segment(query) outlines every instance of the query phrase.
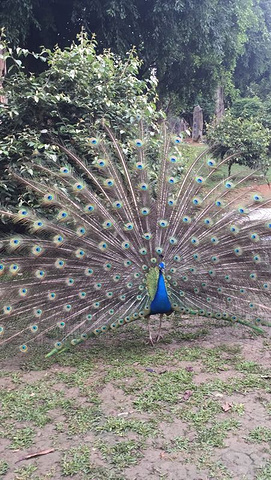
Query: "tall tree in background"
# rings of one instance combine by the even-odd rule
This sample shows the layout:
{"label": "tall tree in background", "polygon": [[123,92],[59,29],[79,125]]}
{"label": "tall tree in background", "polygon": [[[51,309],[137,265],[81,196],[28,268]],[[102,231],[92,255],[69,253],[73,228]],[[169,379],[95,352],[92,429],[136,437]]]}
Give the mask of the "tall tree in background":
{"label": "tall tree in background", "polygon": [[[229,87],[232,81],[232,75],[239,57],[243,53],[243,60],[238,65],[239,70],[249,54],[249,35],[259,35],[259,30],[267,23],[262,10],[268,9],[268,0],[207,0],[203,2],[196,0],[49,0],[2,0],[0,11],[1,25],[6,27],[6,33],[11,42],[35,50],[41,45],[51,48],[57,43],[62,47],[69,45],[82,26],[90,33],[95,33],[101,49],[110,47],[113,51],[122,55],[135,45],[143,62],[141,76],[148,76],[151,70],[155,68],[159,81],[159,92],[164,105],[169,105],[170,110],[191,109],[198,101],[210,115],[213,111],[213,98],[217,85]],[[243,45],[247,48],[244,54]]]}

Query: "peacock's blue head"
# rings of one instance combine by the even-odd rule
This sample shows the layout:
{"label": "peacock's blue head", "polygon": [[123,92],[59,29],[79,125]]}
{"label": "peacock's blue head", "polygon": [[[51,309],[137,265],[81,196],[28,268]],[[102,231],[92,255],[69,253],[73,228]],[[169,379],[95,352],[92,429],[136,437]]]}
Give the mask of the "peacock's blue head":
{"label": "peacock's blue head", "polygon": [[160,262],[159,265],[159,269],[162,270],[165,268],[165,263],[164,262]]}

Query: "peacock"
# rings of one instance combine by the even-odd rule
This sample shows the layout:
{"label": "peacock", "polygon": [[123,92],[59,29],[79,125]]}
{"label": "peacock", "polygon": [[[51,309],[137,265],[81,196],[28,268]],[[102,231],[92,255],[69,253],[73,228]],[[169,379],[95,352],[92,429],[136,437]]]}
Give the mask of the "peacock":
{"label": "peacock", "polygon": [[164,316],[176,313],[246,325],[256,332],[264,331],[263,326],[270,326],[271,302],[271,215],[265,219],[262,214],[270,212],[271,198],[264,198],[258,191],[253,171],[237,176],[225,174],[227,164],[231,158],[215,159],[209,149],[204,149],[195,160],[187,161],[183,155],[183,138],[171,133],[165,124],[159,127],[158,142],[153,142],[153,129],[140,125],[137,139],[128,135],[125,144],[122,132],[116,132],[105,121],[91,132],[86,142],[88,154],[82,156],[77,154],[76,141],[68,148],[64,142],[48,134],[56,155],[53,159],[35,154],[29,163],[11,172],[12,177],[27,193],[25,202],[16,209],[1,206],[0,214],[15,224],[14,233],[3,237],[0,244],[0,345],[11,343],[20,352],[26,352],[40,339],[52,337],[48,355],[64,351],[89,339],[135,321],[148,323],[151,315],[157,315],[155,335],[150,331],[150,343],[154,344],[161,336],[161,326]]}

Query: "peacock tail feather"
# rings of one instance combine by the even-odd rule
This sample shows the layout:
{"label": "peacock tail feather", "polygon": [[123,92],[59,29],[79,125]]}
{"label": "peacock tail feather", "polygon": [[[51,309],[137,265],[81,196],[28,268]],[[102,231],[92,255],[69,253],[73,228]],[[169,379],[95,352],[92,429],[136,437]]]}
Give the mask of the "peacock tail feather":
{"label": "peacock tail feather", "polygon": [[0,213],[16,224],[21,223],[29,233],[8,235],[0,242],[0,323],[1,345],[11,342],[23,352],[45,335],[53,333],[58,338],[51,353],[65,349],[67,345],[75,345],[89,338],[133,321],[145,318],[152,314],[178,312],[241,323],[262,332],[262,325],[269,325],[271,281],[271,220],[261,220],[261,209],[271,207],[271,198],[263,198],[253,184],[254,171],[237,180],[232,176],[214,181],[229,158],[215,162],[208,151],[203,152],[185,170],[180,138],[169,134],[165,125],[161,129],[159,137],[160,146],[156,155],[158,172],[156,176],[150,164],[150,135],[141,126],[139,137],[125,146],[121,145],[109,127],[103,124],[103,130],[89,139],[89,155],[86,161],[57,141],[53,141],[59,159],[41,163],[38,156],[28,167],[12,173],[13,177],[35,197],[38,208],[20,207],[17,212],[1,207]]}

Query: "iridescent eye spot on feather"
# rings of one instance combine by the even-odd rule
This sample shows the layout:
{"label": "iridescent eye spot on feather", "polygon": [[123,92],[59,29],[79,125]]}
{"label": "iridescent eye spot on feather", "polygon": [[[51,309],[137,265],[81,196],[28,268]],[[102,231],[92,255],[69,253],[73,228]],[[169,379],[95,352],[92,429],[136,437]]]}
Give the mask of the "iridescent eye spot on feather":
{"label": "iridescent eye spot on feather", "polygon": [[271,229],[271,222],[267,222],[265,225],[267,229]]}
{"label": "iridescent eye spot on feather", "polygon": [[72,286],[74,283],[74,279],[72,278],[67,278],[65,281],[65,282],[68,286]]}
{"label": "iridescent eye spot on feather", "polygon": [[94,302],[92,305],[94,309],[98,309],[100,306],[100,302],[96,301],[98,302]]}
{"label": "iridescent eye spot on feather", "polygon": [[48,294],[48,298],[51,302],[52,301],[56,299],[56,293],[54,292],[49,292]]}
{"label": "iridescent eye spot on feather", "polygon": [[235,225],[231,225],[230,228],[230,232],[234,234],[238,234],[240,231],[239,227],[238,227]]}
{"label": "iridescent eye spot on feather", "polygon": [[100,290],[102,287],[102,283],[98,282],[94,284],[95,291],[96,290]]}
{"label": "iridescent eye spot on feather", "polygon": [[91,321],[93,317],[92,318],[92,314],[87,314],[86,316],[86,320],[89,321]]}
{"label": "iridescent eye spot on feather", "polygon": [[122,202],[118,200],[112,203],[113,208],[120,209],[123,207],[123,202]]}
{"label": "iridescent eye spot on feather", "polygon": [[49,204],[53,202],[55,199],[55,197],[53,193],[47,193],[49,194],[45,194],[43,198],[44,202]]}
{"label": "iridescent eye spot on feather", "polygon": [[26,218],[29,214],[28,210],[24,208],[25,209],[20,209],[18,213],[18,216],[22,218]]}
{"label": "iridescent eye spot on feather", "polygon": [[121,301],[125,301],[126,300],[126,296],[127,295],[123,294],[119,296],[119,298]]}
{"label": "iridescent eye spot on feather", "polygon": [[191,240],[192,245],[197,246],[199,245],[199,239],[196,237],[192,237]]}
{"label": "iridescent eye spot on feather", "polygon": [[150,209],[146,207],[143,207],[140,211],[140,213],[144,216],[145,216],[149,215],[150,211]]}
{"label": "iridescent eye spot on feather", "polygon": [[218,199],[215,201],[215,206],[219,207],[219,208],[224,206],[224,202],[222,200]]}
{"label": "iridescent eye spot on feather", "polygon": [[107,178],[109,179],[105,179],[103,182],[104,186],[109,188],[113,187],[115,183],[113,178]]}
{"label": "iridescent eye spot on feather", "polygon": [[59,169],[61,175],[65,176],[70,174],[70,170],[69,168],[65,166],[66,167],[61,167],[60,170]]}
{"label": "iridescent eye spot on feather", "polygon": [[95,208],[94,205],[90,204],[89,204],[84,207],[84,211],[87,213],[91,213],[93,212]]}
{"label": "iridescent eye spot on feather", "polygon": [[103,241],[98,244],[98,248],[102,251],[105,251],[108,247],[107,243]]}
{"label": "iridescent eye spot on feather", "polygon": [[0,274],[1,276],[4,272],[5,268],[4,264],[0,264]]}
{"label": "iridescent eye spot on feather", "polygon": [[156,264],[157,263],[157,259],[153,257],[152,257],[150,261],[151,261],[152,264]]}
{"label": "iridescent eye spot on feather", "polygon": [[75,252],[75,256],[78,258],[83,258],[85,255],[85,251],[82,249],[77,249]]}
{"label": "iridescent eye spot on feather", "polygon": [[174,199],[169,198],[168,201],[168,205],[171,207],[173,207],[175,204],[176,203]]}
{"label": "iridescent eye spot on feather", "polygon": [[19,269],[19,265],[14,263],[15,264],[11,264],[9,268],[10,273],[14,275],[18,273]]}
{"label": "iridescent eye spot on feather", "polygon": [[182,138],[179,136],[175,137],[173,140],[174,144],[179,145],[181,142],[182,144]]}
{"label": "iridescent eye spot on feather", "polygon": [[174,164],[178,162],[178,160],[176,156],[170,156],[168,160],[169,160],[169,162]]}
{"label": "iridescent eye spot on feather", "polygon": [[86,229],[83,227],[78,227],[76,231],[76,234],[80,237],[84,236],[86,233]]}
{"label": "iridescent eye spot on feather", "polygon": [[137,162],[135,165],[135,167],[136,169],[141,171],[142,170],[146,167],[145,166],[142,162]]}
{"label": "iridescent eye spot on feather", "polygon": [[79,298],[83,299],[86,298],[86,294],[87,295],[85,291],[81,291],[83,292],[79,292],[79,295],[78,293]]}
{"label": "iridescent eye spot on feather", "polygon": [[148,270],[148,266],[144,264],[143,266],[142,264],[142,269],[143,271],[147,271]]}
{"label": "iridescent eye spot on feather", "polygon": [[73,186],[73,190],[77,192],[83,191],[85,188],[85,186],[83,182],[76,182]]}
{"label": "iridescent eye spot on feather", "polygon": [[35,231],[40,229],[43,228],[44,224],[41,220],[40,220],[33,222],[33,230]]}
{"label": "iridescent eye spot on feather", "polygon": [[92,276],[93,274],[94,273],[92,268],[87,268],[84,270],[84,274],[87,276]]}
{"label": "iridescent eye spot on feather", "polygon": [[64,321],[61,321],[57,322],[57,327],[61,329],[63,329],[65,326],[65,322]]}
{"label": "iridescent eye spot on feather", "polygon": [[64,268],[65,264],[65,261],[61,259],[56,259],[55,263],[55,267],[59,269],[60,269]]}
{"label": "iridescent eye spot on feather", "polygon": [[193,258],[198,261],[201,259],[200,254],[196,253],[194,255],[193,253]]}
{"label": "iridescent eye spot on feather", "polygon": [[126,231],[130,231],[133,230],[134,226],[134,224],[130,222],[129,222],[125,224],[124,223],[124,228],[122,228]]}
{"label": "iridescent eye spot on feather", "polygon": [[46,273],[44,270],[39,270],[39,269],[35,271],[35,275],[37,278],[42,279],[45,277]]}
{"label": "iridescent eye spot on feather", "polygon": [[62,342],[58,341],[54,343],[54,347],[58,350],[60,350],[61,349],[63,345]]}
{"label": "iridescent eye spot on feather", "polygon": [[241,256],[243,253],[243,249],[239,246],[238,246],[234,248],[234,252],[236,256]]}
{"label": "iridescent eye spot on feather", "polygon": [[270,283],[266,282],[262,284],[264,285],[263,286],[264,290],[269,290],[270,288]]}
{"label": "iridescent eye spot on feather", "polygon": [[28,348],[26,344],[22,344],[24,345],[20,345],[19,349],[22,353],[26,353],[28,350]]}
{"label": "iridescent eye spot on feather", "polygon": [[63,244],[64,240],[63,236],[61,235],[56,235],[53,237],[53,241],[55,245],[59,246]]}
{"label": "iridescent eye spot on feather", "polygon": [[196,183],[200,184],[200,185],[204,183],[204,178],[200,176],[195,178]]}
{"label": "iridescent eye spot on feather", "polygon": [[35,324],[35,325],[30,326],[30,330],[32,333],[36,333],[38,330],[38,325]]}
{"label": "iridescent eye spot on feather", "polygon": [[179,292],[179,296],[182,297],[186,296],[185,295],[185,292],[181,290]]}
{"label": "iridescent eye spot on feather", "polygon": [[28,291],[27,288],[23,287],[19,289],[19,296],[24,297],[26,296]]}
{"label": "iridescent eye spot on feather", "polygon": [[227,181],[225,184],[225,188],[227,189],[231,189],[234,188],[234,184],[230,181]]}
{"label": "iridescent eye spot on feather", "polygon": [[21,243],[21,241],[19,237],[13,237],[15,238],[11,238],[9,242],[10,247],[14,249],[19,247]]}
{"label": "iridescent eye spot on feather", "polygon": [[219,241],[218,237],[214,236],[212,236],[210,240],[212,244],[216,245],[217,243],[218,245]]}
{"label": "iridescent eye spot on feather", "polygon": [[108,229],[112,228],[113,224],[110,220],[107,220],[103,222],[102,225],[104,229]]}
{"label": "iridescent eye spot on feather", "polygon": [[36,309],[34,309],[34,316],[36,317],[40,317],[42,314],[42,309],[38,308]]}
{"label": "iridescent eye spot on feather", "polygon": [[203,221],[205,225],[209,227],[213,225],[213,220],[209,217],[208,217],[203,220]]}
{"label": "iridescent eye spot on feather", "polygon": [[230,281],[231,283],[232,277],[231,279],[231,275],[225,275],[224,280],[225,278],[225,281],[229,283]]}
{"label": "iridescent eye spot on feather", "polygon": [[190,217],[186,215],[186,217],[185,215],[182,219],[183,223],[190,224],[192,220],[191,221],[191,217]]}
{"label": "iridescent eye spot on feather", "polygon": [[194,197],[192,200],[192,204],[195,206],[200,206],[202,203],[202,199],[198,197]]}
{"label": "iridescent eye spot on feather", "polygon": [[42,247],[38,245],[34,245],[31,249],[32,254],[36,256],[38,256],[43,253],[43,249]]}
{"label": "iridescent eye spot on feather", "polygon": [[108,163],[107,160],[103,159],[101,159],[97,161],[97,165],[100,169],[101,168],[107,167]]}
{"label": "iridescent eye spot on feather", "polygon": [[164,228],[168,227],[169,223],[167,220],[163,219],[162,219],[158,221],[158,225],[162,228]]}
{"label": "iridescent eye spot on feather", "polygon": [[216,166],[216,162],[212,159],[207,159],[206,164],[208,164],[206,165],[210,167],[214,167]]}
{"label": "iridescent eye spot on feather", "polygon": [[137,148],[141,148],[143,145],[143,141],[140,139],[135,139],[133,142],[134,144]]}
{"label": "iridescent eye spot on feather", "polygon": [[262,196],[258,194],[254,194],[252,197],[252,199],[256,202],[260,202],[264,199],[263,198]]}
{"label": "iridescent eye spot on feather", "polygon": [[126,241],[124,241],[123,243],[122,241],[121,248],[124,250],[131,248],[130,247],[130,243]]}
{"label": "iridescent eye spot on feather", "polygon": [[149,189],[149,185],[146,183],[140,183],[138,186],[138,188],[142,191],[147,191]]}
{"label": "iridescent eye spot on feather", "polygon": [[260,255],[254,255],[253,257],[253,261],[256,263],[261,263],[262,259],[261,259]]}
{"label": "iridescent eye spot on feather", "polygon": [[174,261],[179,262],[181,261],[181,259],[180,255],[176,255],[173,257]]}
{"label": "iridescent eye spot on feather", "polygon": [[90,144],[94,146],[97,146],[99,144],[99,140],[95,137],[91,137],[89,140]]}
{"label": "iridescent eye spot on feather", "polygon": [[211,259],[212,263],[216,264],[219,263],[219,257],[217,256],[212,256]]}
{"label": "iridescent eye spot on feather", "polygon": [[5,305],[7,306],[3,306],[3,312],[5,315],[9,315],[12,311],[12,306],[10,305]]}
{"label": "iridescent eye spot on feather", "polygon": [[65,310],[63,311],[69,312],[71,309],[72,308],[71,304],[66,304],[63,309]]}
{"label": "iridescent eye spot on feather", "polygon": [[168,180],[168,183],[172,185],[177,183],[177,179],[176,178],[171,176],[172,177],[168,177],[167,182]]}
{"label": "iridescent eye spot on feather", "polygon": [[158,255],[161,255],[163,252],[163,248],[161,247],[156,247],[155,250]]}
{"label": "iridescent eye spot on feather", "polygon": [[114,282],[118,282],[120,279],[121,278],[120,274],[116,274],[113,276],[113,280]]}
{"label": "iridescent eye spot on feather", "polygon": [[139,252],[141,255],[146,255],[147,253],[147,249],[145,248],[141,248],[140,247]]}
{"label": "iridescent eye spot on feather", "polygon": [[108,262],[107,261],[104,265],[103,263],[103,269],[106,271],[110,271],[112,268],[112,264]]}
{"label": "iridescent eye spot on feather", "polygon": [[248,212],[246,208],[242,206],[239,206],[237,211],[242,215],[247,214]]}
{"label": "iridescent eye spot on feather", "polygon": [[260,236],[255,232],[254,232],[250,234],[250,239],[254,242],[258,242],[260,240]]}
{"label": "iridescent eye spot on feather", "polygon": [[108,298],[112,298],[113,296],[113,292],[106,292],[106,297]]}
{"label": "iridescent eye spot on feather", "polygon": [[252,272],[249,276],[251,280],[255,280],[253,281],[257,280],[257,273],[256,272]]}
{"label": "iridescent eye spot on feather", "polygon": [[147,232],[143,234],[142,237],[143,238],[146,240],[150,240],[152,238],[152,234],[149,232]]}
{"label": "iridescent eye spot on feather", "polygon": [[4,335],[5,330],[3,326],[0,326],[0,336]]}
{"label": "iridescent eye spot on feather", "polygon": [[178,242],[177,238],[175,237],[170,237],[169,239],[169,243],[172,245],[176,245]]}

